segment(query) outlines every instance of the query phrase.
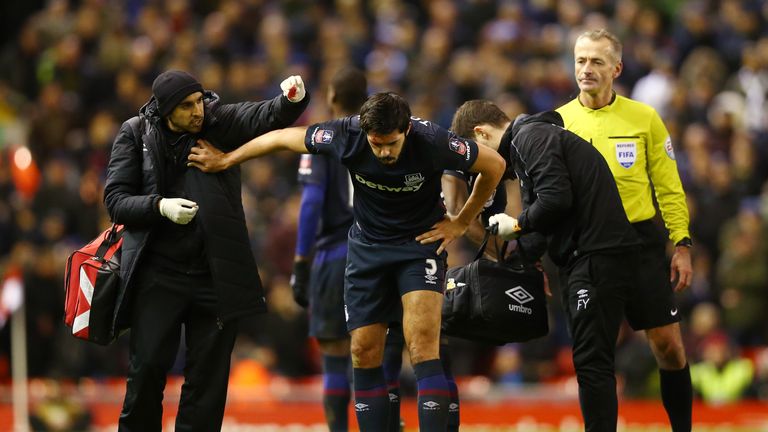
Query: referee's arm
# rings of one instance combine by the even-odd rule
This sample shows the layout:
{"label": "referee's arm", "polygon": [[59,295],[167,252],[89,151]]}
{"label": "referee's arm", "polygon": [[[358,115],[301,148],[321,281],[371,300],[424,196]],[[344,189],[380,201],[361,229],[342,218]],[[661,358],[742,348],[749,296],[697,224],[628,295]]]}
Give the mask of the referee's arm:
{"label": "referee's arm", "polygon": [[[669,133],[655,110],[651,123],[648,146],[648,170],[653,184],[656,197],[665,224],[670,234],[670,239],[676,244],[685,238],[690,238],[689,229],[689,215],[684,191],[679,176]],[[692,278],[692,265],[689,246],[676,246],[670,265],[670,282],[677,280],[674,289],[677,293],[690,285]]]}

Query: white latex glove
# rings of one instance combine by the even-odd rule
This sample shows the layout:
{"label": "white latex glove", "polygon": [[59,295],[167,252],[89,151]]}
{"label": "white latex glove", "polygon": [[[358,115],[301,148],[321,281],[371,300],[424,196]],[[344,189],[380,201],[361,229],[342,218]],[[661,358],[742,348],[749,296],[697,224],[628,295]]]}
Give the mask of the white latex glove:
{"label": "white latex glove", "polygon": [[503,238],[505,240],[511,240],[516,238],[520,228],[517,219],[504,213],[499,213],[489,217],[489,226],[492,227],[496,224],[496,234]]}
{"label": "white latex glove", "polygon": [[162,198],[159,203],[159,208],[161,215],[167,218],[177,224],[186,225],[193,219],[197,212],[199,207],[195,202],[181,198]]}
{"label": "white latex glove", "polygon": [[280,85],[284,95],[292,102],[296,103],[301,101],[305,97],[306,93],[304,84],[300,75],[294,75],[296,76],[291,76],[285,79]]}

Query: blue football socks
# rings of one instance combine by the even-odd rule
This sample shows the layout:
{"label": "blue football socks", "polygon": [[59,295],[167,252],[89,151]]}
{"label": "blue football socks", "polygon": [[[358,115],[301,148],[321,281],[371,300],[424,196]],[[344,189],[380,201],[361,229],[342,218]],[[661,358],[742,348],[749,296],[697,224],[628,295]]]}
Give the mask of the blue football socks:
{"label": "blue football socks", "polygon": [[417,379],[419,430],[425,432],[442,432],[446,430],[450,397],[449,388],[443,369],[442,365],[439,359],[435,359],[418,363],[414,365],[414,370]]}
{"label": "blue football socks", "polygon": [[323,355],[322,359],[323,371],[323,403],[326,420],[329,430],[333,432],[346,432],[348,429],[348,406],[350,399],[350,381],[348,375],[350,360],[350,356],[337,356]]}
{"label": "blue football socks", "polygon": [[382,366],[368,369],[358,368],[353,368],[353,376],[355,400],[354,407],[360,430],[364,432],[373,431],[386,431],[389,411],[389,399]]}

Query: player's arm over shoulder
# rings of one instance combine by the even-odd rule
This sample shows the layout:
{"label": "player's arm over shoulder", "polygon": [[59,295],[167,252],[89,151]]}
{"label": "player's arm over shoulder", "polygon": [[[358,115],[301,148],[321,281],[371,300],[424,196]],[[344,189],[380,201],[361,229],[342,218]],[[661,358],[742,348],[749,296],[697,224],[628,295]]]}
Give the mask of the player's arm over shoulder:
{"label": "player's arm over shoulder", "polygon": [[208,142],[202,139],[198,140],[196,145],[191,149],[188,158],[188,166],[196,167],[204,172],[217,172],[228,169],[251,159],[273,153],[280,150],[287,150],[299,153],[308,153],[307,149],[303,144],[306,127],[293,127],[289,128],[274,130],[249,141],[229,153],[223,153]]}

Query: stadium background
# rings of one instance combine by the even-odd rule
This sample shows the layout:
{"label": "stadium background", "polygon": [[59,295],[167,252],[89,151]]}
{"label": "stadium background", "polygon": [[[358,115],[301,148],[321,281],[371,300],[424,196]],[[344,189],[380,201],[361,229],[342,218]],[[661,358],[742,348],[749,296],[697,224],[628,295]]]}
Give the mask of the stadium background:
{"label": "stadium background", "polygon": [[[700,392],[694,415],[698,430],[768,430],[768,186],[768,123],[766,103],[768,88],[768,2],[743,0],[703,1],[660,0],[504,1],[476,0],[369,1],[355,0],[164,0],[25,0],[0,3],[0,275],[3,279],[0,311],[0,431],[12,428],[12,321],[25,330],[30,415],[38,422],[84,419],[105,430],[115,423],[122,396],[127,359],[127,337],[106,349],[75,340],[62,325],[63,265],[66,256],[109,224],[102,202],[103,182],[111,141],[120,125],[149,98],[152,79],[165,68],[188,69],[226,102],[272,98],[286,76],[300,73],[315,99],[298,123],[304,124],[329,118],[323,92],[330,77],[341,65],[353,64],[366,70],[372,91],[393,90],[407,96],[416,115],[447,127],[455,108],[467,99],[489,98],[511,115],[553,109],[576,95],[571,57],[574,37],[586,28],[607,27],[624,41],[624,68],[617,91],[656,107],[670,131],[690,208],[695,278],[690,289],[679,296],[685,341],[691,365],[709,361],[747,372],[745,380],[724,379],[717,392]],[[229,430],[268,430],[256,423],[321,425],[317,348],[305,338],[307,324],[304,312],[294,304],[288,287],[300,194],[296,182],[297,156],[284,154],[249,162],[243,166],[244,200],[255,255],[269,293],[270,314],[245,322],[235,352],[227,421]],[[464,424],[487,424],[497,428],[578,430],[579,418],[569,344],[557,299],[551,303],[552,331],[547,338],[519,346],[487,347],[460,340],[452,341],[456,374],[460,376]],[[617,367],[624,424],[649,430],[664,424],[653,357],[640,334],[623,331],[619,340]],[[451,249],[451,263],[468,261],[472,247],[463,243]],[[413,375],[406,365],[403,378],[406,395],[413,394]],[[169,381],[168,403],[178,397],[178,377]],[[416,424],[412,405],[403,409],[411,426]],[[13,300],[23,291],[24,316]]]}

